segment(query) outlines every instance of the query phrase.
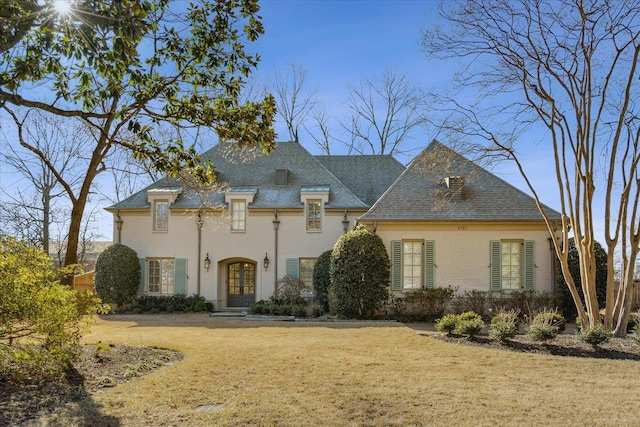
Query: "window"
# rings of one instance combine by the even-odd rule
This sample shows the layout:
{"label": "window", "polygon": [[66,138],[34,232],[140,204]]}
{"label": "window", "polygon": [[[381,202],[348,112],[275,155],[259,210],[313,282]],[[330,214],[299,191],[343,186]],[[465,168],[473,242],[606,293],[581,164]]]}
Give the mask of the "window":
{"label": "window", "polygon": [[174,280],[175,274],[174,259],[152,259],[148,261],[148,293],[173,294],[174,292]]}
{"label": "window", "polygon": [[313,269],[315,265],[317,258],[299,258],[299,278],[305,285],[305,289],[301,292],[304,294],[313,294]]}
{"label": "window", "polygon": [[395,291],[409,291],[424,288],[430,289],[435,287],[435,242],[426,240],[408,240],[404,241],[391,241],[391,289]]}
{"label": "window", "polygon": [[243,200],[233,200],[231,204],[232,214],[232,218],[231,231],[245,231],[246,223],[246,202]]}
{"label": "window", "polygon": [[491,290],[494,291],[519,289],[530,290],[534,290],[535,284],[534,241],[511,240],[491,241]]}
{"label": "window", "polygon": [[154,201],[154,231],[168,231],[168,201]]}
{"label": "window", "polygon": [[307,211],[306,226],[307,230],[313,231],[317,231],[321,230],[321,200],[309,200],[307,203]]}
{"label": "window", "polygon": [[403,249],[402,258],[402,267],[403,271],[402,284],[403,289],[418,289],[422,287],[423,255],[423,241],[403,241],[402,244]]}
{"label": "window", "polygon": [[501,289],[520,289],[521,287],[522,259],[521,248],[521,242],[517,241],[503,241],[501,244]]}

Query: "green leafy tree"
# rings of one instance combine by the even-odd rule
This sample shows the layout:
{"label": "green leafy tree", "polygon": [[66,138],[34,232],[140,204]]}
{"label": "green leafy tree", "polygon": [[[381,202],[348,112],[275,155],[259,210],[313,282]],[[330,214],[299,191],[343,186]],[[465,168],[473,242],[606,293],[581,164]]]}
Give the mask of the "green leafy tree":
{"label": "green leafy tree", "polygon": [[[23,126],[31,108],[81,122],[93,135],[94,145],[85,155],[87,160],[84,180],[76,191],[60,180],[72,203],[72,209],[65,265],[77,263],[78,236],[85,206],[96,175],[105,170],[109,155],[116,150],[124,150],[134,157],[152,164],[156,170],[175,176],[186,174],[196,178],[197,183],[208,184],[214,176],[212,165],[202,163],[193,144],[185,144],[185,134],[191,138],[203,129],[214,129],[221,142],[231,141],[241,146],[257,145],[267,152],[273,148],[275,103],[272,96],[253,102],[242,102],[240,94],[246,79],[260,59],[245,48],[264,32],[257,0],[197,0],[188,4],[182,2],[133,0],[95,2],[84,0],[73,2],[68,12],[56,10],[53,2],[0,0],[0,106],[14,123],[18,141],[24,148],[47,162],[46,156],[24,137]],[[152,130],[162,126],[175,128],[174,138],[159,141]],[[61,179],[60,172],[49,162],[54,175]]]}
{"label": "green leafy tree", "polygon": [[80,353],[80,339],[86,327],[87,314],[95,312],[100,300],[90,295],[83,295],[55,281],[56,275],[52,269],[53,263],[52,259],[40,249],[28,246],[10,237],[0,235],[0,378],[40,378],[61,373]]}
{"label": "green leafy tree", "polygon": [[335,313],[350,317],[372,316],[388,298],[389,293],[390,263],[386,249],[380,237],[365,229],[356,229],[342,235],[333,248],[330,268],[331,284],[329,291],[331,308]]}
{"label": "green leafy tree", "polygon": [[114,244],[105,249],[99,256],[96,261],[94,279],[96,292],[103,302],[121,305],[129,301],[136,295],[141,277],[141,271],[137,253],[128,246],[120,244]]}
{"label": "green leafy tree", "polygon": [[331,284],[330,265],[331,267],[331,257],[332,251],[330,250],[322,253],[317,259],[313,269],[313,286],[316,303],[322,307],[325,311],[329,311],[329,305],[328,290]]}
{"label": "green leafy tree", "polygon": [[[595,262],[596,270],[595,275],[597,300],[599,308],[604,308],[606,302],[607,280],[607,254],[603,247],[596,241],[594,247]],[[568,319],[575,319],[578,313],[573,299],[564,277],[560,277],[558,281],[557,293],[559,298],[559,302],[562,309],[563,316]],[[579,259],[579,255],[573,237],[569,241],[569,247],[567,260],[570,273],[574,279],[577,291],[582,302],[584,297],[582,288]]]}

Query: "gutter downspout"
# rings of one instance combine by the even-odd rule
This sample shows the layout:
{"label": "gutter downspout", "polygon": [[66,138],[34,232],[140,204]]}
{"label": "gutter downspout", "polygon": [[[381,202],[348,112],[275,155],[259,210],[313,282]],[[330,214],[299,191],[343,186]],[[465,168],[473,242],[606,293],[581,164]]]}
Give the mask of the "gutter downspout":
{"label": "gutter downspout", "polygon": [[275,247],[274,249],[275,255],[274,266],[275,264],[274,273],[274,284],[277,283],[278,279],[278,232],[280,221],[278,218],[277,212],[277,208],[275,208],[274,211],[274,220],[272,221],[274,226],[275,240]]}
{"label": "gutter downspout", "polygon": [[201,246],[202,240],[202,235],[201,231],[204,223],[201,217],[200,211],[198,211],[198,218],[196,221],[198,237],[197,238],[197,284],[196,295],[200,297],[201,281],[201,256],[202,250]]}

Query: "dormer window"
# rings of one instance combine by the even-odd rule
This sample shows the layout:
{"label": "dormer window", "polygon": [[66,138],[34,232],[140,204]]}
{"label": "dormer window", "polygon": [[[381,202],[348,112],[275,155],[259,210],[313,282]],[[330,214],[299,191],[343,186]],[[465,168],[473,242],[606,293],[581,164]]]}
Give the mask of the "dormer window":
{"label": "dormer window", "polygon": [[449,191],[449,195],[451,200],[464,200],[464,190],[465,182],[464,177],[456,176],[452,176],[454,177],[450,177],[444,178]]}
{"label": "dormer window", "polygon": [[289,170],[287,169],[277,169],[276,172],[276,185],[287,185],[288,183],[288,178]]}
{"label": "dormer window", "polygon": [[307,187],[302,187],[300,193],[301,198],[300,200],[305,206],[306,228],[308,232],[322,232],[322,221],[324,206],[329,200],[330,186],[309,186]]}

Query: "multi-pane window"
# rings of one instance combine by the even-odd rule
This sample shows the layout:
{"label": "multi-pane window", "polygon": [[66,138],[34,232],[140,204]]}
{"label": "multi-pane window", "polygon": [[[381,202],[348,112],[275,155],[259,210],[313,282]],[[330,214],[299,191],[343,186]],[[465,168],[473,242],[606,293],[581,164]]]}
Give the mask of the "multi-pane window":
{"label": "multi-pane window", "polygon": [[313,294],[313,269],[315,265],[317,258],[299,258],[299,278],[305,285],[305,289],[301,292],[304,294]]}
{"label": "multi-pane window", "polygon": [[174,294],[174,282],[175,272],[174,259],[152,259],[148,261],[148,292],[151,293]]}
{"label": "multi-pane window", "polygon": [[522,282],[522,242],[518,241],[501,241],[501,289],[520,289]]}
{"label": "multi-pane window", "polygon": [[234,200],[231,202],[232,218],[232,222],[231,227],[232,231],[245,231],[246,227],[246,202],[243,200]]}
{"label": "multi-pane window", "polygon": [[154,206],[154,231],[168,231],[168,201],[155,201]]}
{"label": "multi-pane window", "polygon": [[423,253],[423,241],[403,241],[402,244],[403,251],[402,256],[402,261],[403,275],[402,279],[403,289],[409,290],[412,289],[421,289],[423,282],[423,262],[424,258]]}
{"label": "multi-pane window", "polygon": [[307,211],[306,226],[307,230],[321,230],[321,200],[309,200],[307,203]]}

